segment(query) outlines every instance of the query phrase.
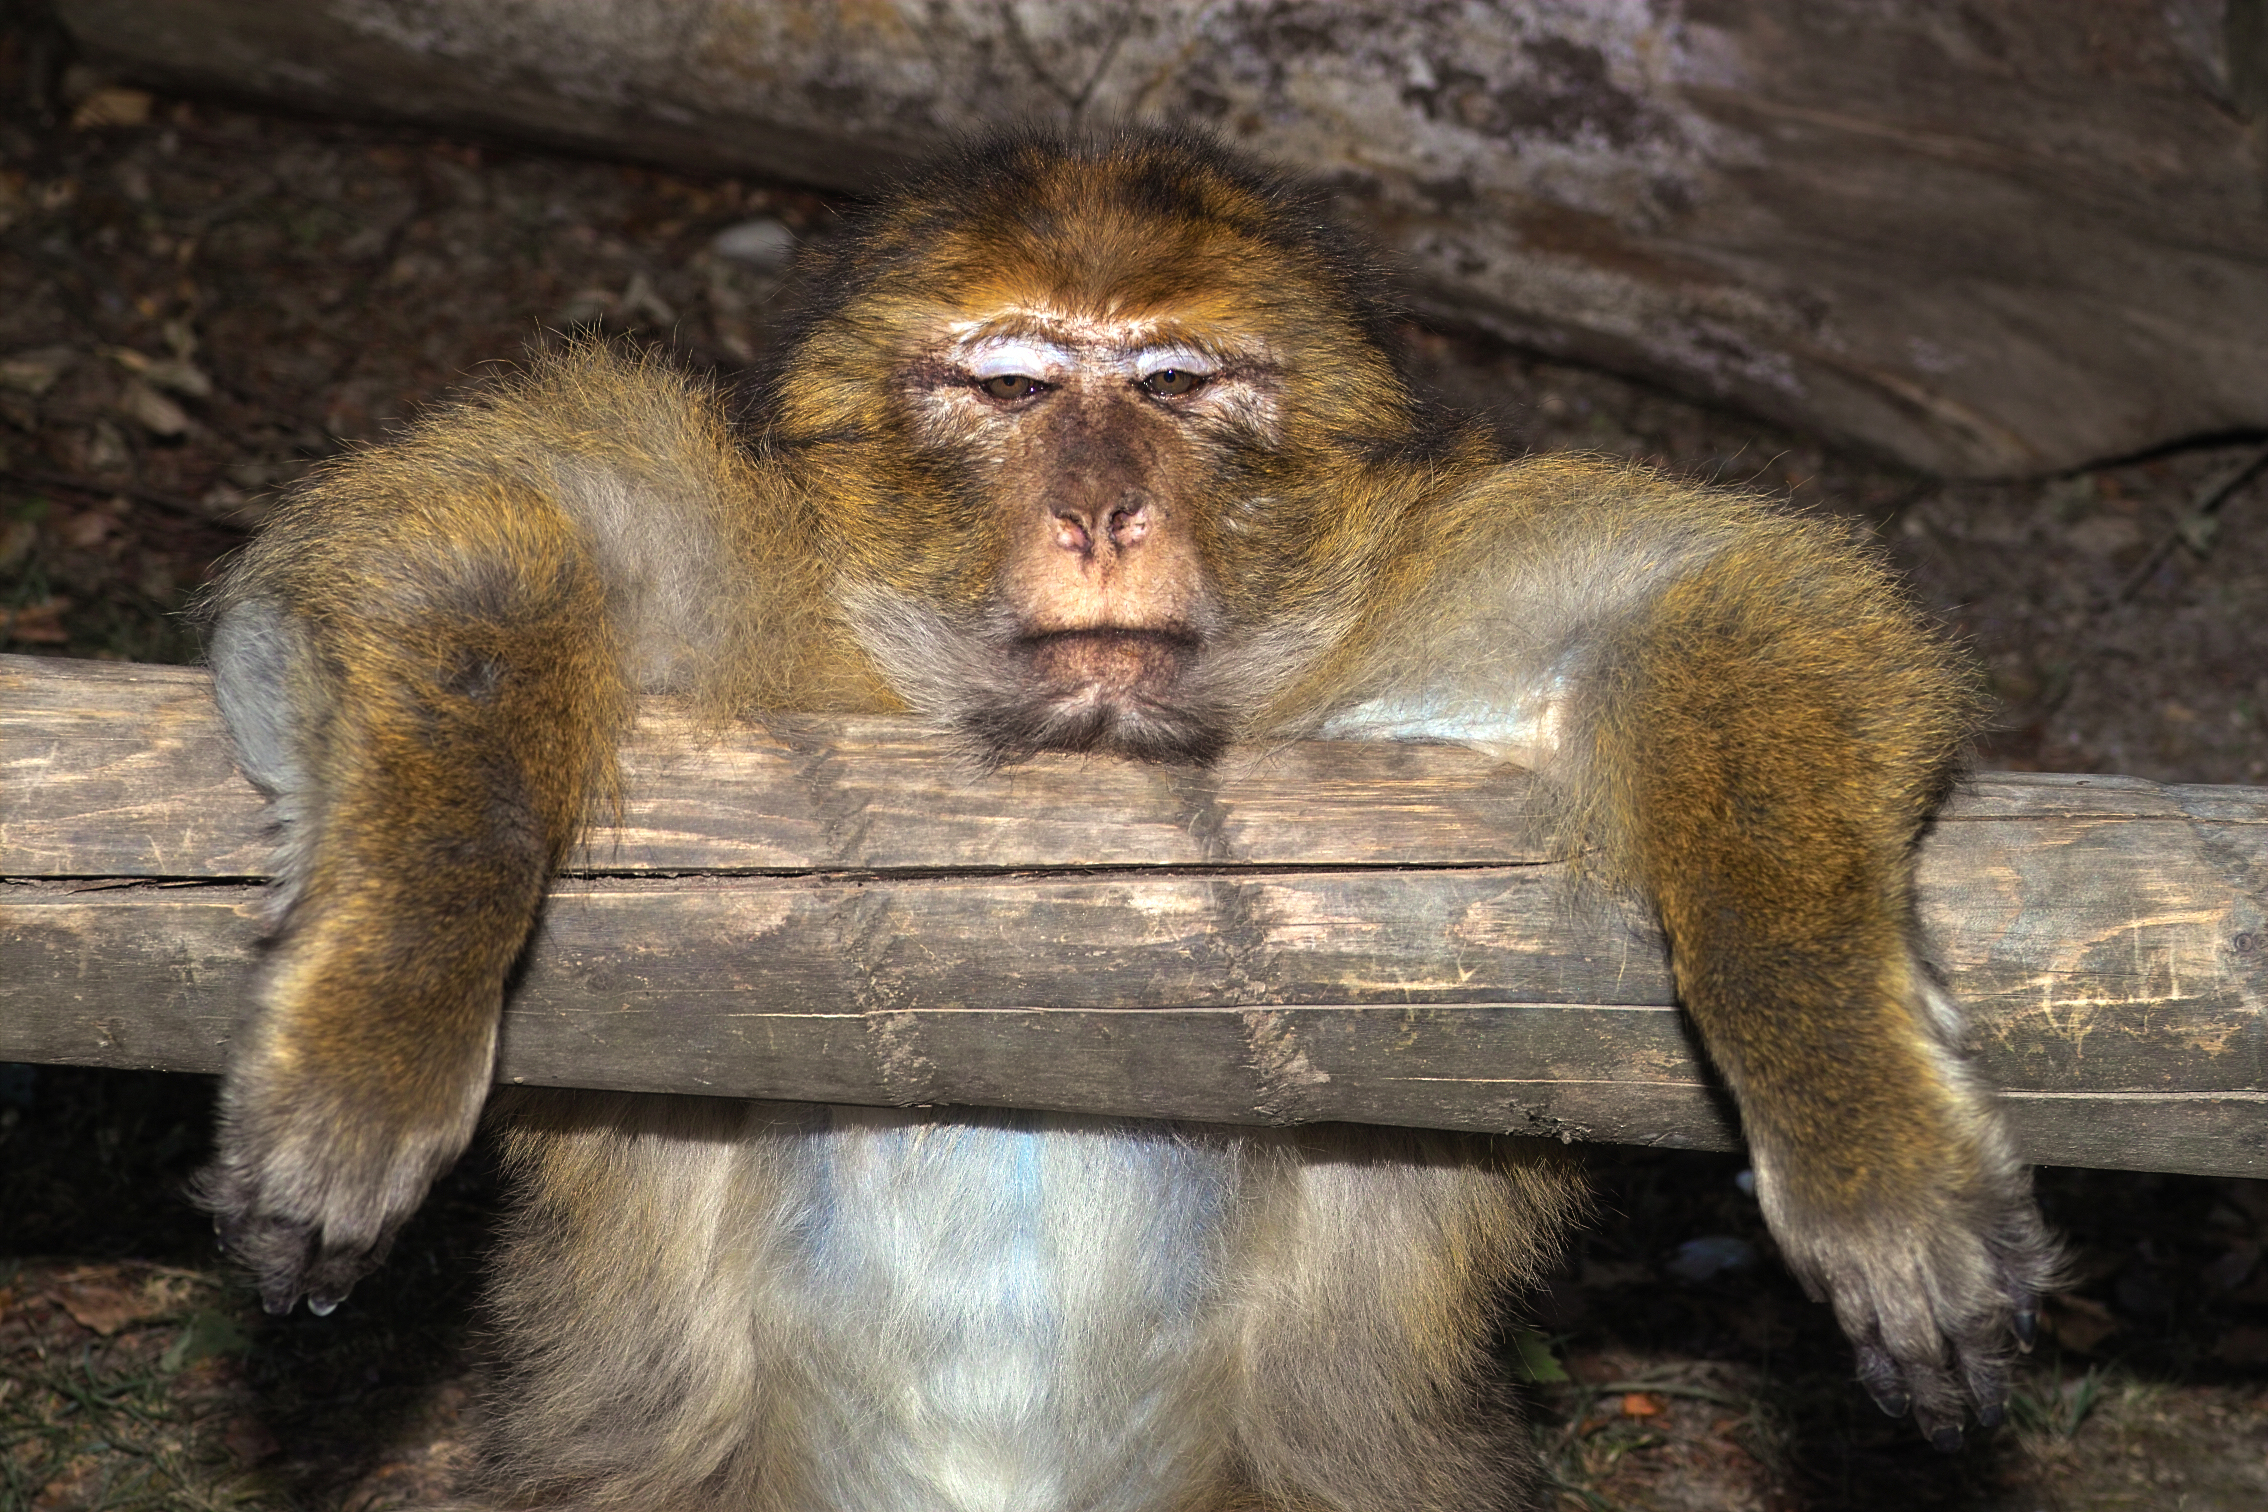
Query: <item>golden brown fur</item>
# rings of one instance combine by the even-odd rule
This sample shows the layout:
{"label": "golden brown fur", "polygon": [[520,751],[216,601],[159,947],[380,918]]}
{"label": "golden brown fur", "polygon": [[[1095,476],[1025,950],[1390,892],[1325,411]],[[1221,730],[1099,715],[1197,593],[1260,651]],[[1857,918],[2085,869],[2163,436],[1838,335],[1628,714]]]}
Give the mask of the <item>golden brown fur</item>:
{"label": "golden brown fur", "polygon": [[[1202,762],[1231,742],[1307,736],[1460,738],[1537,766],[1599,882],[1645,898],[1670,933],[1679,990],[1742,1108],[1768,1216],[1792,1265],[1837,1311],[1875,1396],[1944,1442],[2001,1407],[2008,1336],[2024,1329],[2053,1257],[1994,1112],[1952,1051],[1957,1026],[1913,938],[1910,851],[1973,717],[1966,675],[1861,551],[1833,527],[1589,458],[1500,459],[1477,431],[1418,403],[1394,369],[1362,267],[1303,194],[1197,140],[1129,132],[1081,143],[1012,135],[890,198],[825,261],[750,433],[668,368],[580,347],[331,469],[280,514],[219,590],[213,652],[225,711],[283,826],[274,962],[226,1086],[222,1148],[205,1193],[273,1308],[335,1305],[467,1139],[487,1086],[500,998],[551,869],[613,785],[612,754],[638,691],[677,689],[726,722],[760,709],[914,711],[982,761],[1054,748]],[[496,1291],[505,1381],[490,1483],[498,1500],[602,1508],[1424,1509],[1521,1506],[1530,1471],[1486,1346],[1503,1290],[1531,1278],[1579,1201],[1565,1168],[1535,1148],[1394,1131],[1240,1132],[1014,1114],[929,1114],[522,1093],[499,1111],[521,1193]]]}

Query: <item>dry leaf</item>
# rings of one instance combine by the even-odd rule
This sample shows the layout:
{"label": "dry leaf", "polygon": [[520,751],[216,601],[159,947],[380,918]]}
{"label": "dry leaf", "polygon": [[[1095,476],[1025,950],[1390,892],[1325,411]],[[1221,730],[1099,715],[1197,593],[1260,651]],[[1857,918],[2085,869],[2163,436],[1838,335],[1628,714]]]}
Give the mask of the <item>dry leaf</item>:
{"label": "dry leaf", "polygon": [[118,410],[153,434],[162,437],[185,436],[193,423],[184,409],[140,378],[136,378],[126,384],[117,402]]}
{"label": "dry leaf", "polygon": [[11,609],[0,608],[0,638],[36,644],[61,644],[68,641],[69,636],[60,619],[72,606],[72,600],[59,596],[51,596],[41,601]]}
{"label": "dry leaf", "polygon": [[230,1419],[222,1436],[222,1442],[230,1456],[238,1465],[247,1467],[255,1465],[279,1452],[280,1443],[259,1418],[247,1415]]}
{"label": "dry leaf", "polygon": [[35,397],[47,392],[76,359],[76,353],[68,346],[52,346],[15,353],[0,360],[0,386]]}
{"label": "dry leaf", "polygon": [[139,1280],[108,1268],[88,1267],[59,1276],[46,1287],[47,1292],[79,1325],[107,1338],[126,1325],[154,1315]]}
{"label": "dry leaf", "polygon": [[2080,1352],[2090,1351],[2120,1327],[2119,1321],[2105,1305],[2087,1297],[2066,1295],[2049,1299],[2043,1311],[2043,1322],[2053,1337],[2065,1346]]}
{"label": "dry leaf", "polygon": [[75,130],[142,125],[149,119],[154,97],[148,91],[111,86],[94,90],[79,103],[71,118],[71,125]]}
{"label": "dry leaf", "polygon": [[63,1473],[49,1480],[36,1494],[30,1504],[30,1512],[72,1512],[95,1505],[102,1491],[102,1463],[96,1456],[82,1455],[69,1461]]}
{"label": "dry leaf", "polygon": [[63,1273],[47,1283],[43,1291],[81,1325],[107,1338],[128,1324],[173,1316],[183,1308],[199,1283],[194,1275],[137,1267],[90,1264]]}

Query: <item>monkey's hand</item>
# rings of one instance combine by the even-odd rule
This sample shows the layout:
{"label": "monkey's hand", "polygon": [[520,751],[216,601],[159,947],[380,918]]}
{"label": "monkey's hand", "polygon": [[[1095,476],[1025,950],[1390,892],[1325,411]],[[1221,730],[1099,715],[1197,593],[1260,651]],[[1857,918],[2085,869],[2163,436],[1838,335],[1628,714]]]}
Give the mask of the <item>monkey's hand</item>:
{"label": "monkey's hand", "polygon": [[198,1180],[198,1200],[213,1213],[222,1243],[252,1270],[268,1312],[286,1314],[303,1295],[318,1316],[332,1311],[360,1277],[382,1263],[396,1232],[469,1142],[490,1083],[503,969],[436,950],[413,951],[398,929],[339,948],[345,929],[337,924],[287,937],[266,987],[263,1009],[224,1083],[218,1157]]}
{"label": "monkey's hand", "polygon": [[[1989,1106],[1953,1107],[1936,1131],[1910,1129],[1895,1142],[1841,1140],[1781,1144],[1777,1159],[1758,1150],[1759,1197],[1786,1260],[1814,1297],[1827,1298],[1856,1350],[1859,1381],[1887,1414],[1912,1413],[1918,1426],[1940,1450],[1958,1449],[1969,1410],[1983,1426],[1996,1425],[2005,1412],[2011,1343],[2030,1347],[2039,1297],[2057,1283],[2057,1251],[2032,1201],[2028,1172],[2014,1161]],[[1853,1151],[1872,1152],[1876,1170],[1856,1170],[1843,1163]]]}

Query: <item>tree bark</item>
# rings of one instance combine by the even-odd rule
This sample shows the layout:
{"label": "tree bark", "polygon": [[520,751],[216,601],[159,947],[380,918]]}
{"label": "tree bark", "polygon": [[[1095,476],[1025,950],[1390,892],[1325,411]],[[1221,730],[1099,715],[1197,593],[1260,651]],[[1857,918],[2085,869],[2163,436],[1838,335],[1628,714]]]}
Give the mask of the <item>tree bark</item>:
{"label": "tree bark", "polygon": [[1155,120],[1198,124],[1323,179],[1400,264],[1414,306],[1556,356],[1632,373],[1955,476],[2015,475],[2061,469],[2198,435],[2268,426],[2268,238],[2260,115],[2268,100],[2268,0],[1931,0],[1536,0],[1457,5],[1384,0],[705,0],[56,0],[59,13],[93,57],[137,79],[858,190],[915,161],[943,139],[1005,121]]}

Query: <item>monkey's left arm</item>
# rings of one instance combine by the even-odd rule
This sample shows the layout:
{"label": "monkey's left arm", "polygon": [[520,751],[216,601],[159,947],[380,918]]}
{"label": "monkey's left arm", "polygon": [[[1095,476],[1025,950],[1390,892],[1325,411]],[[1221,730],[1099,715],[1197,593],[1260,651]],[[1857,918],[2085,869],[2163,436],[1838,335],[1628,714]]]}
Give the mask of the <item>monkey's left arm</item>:
{"label": "monkey's left arm", "polygon": [[1814,1295],[1825,1294],[1857,1349],[1860,1380],[1888,1412],[1907,1410],[1941,1448],[1959,1443],[1965,1403],[1988,1425],[2003,1411],[2010,1336],[2029,1339],[2038,1293],[2052,1282],[2056,1258],[1990,1096],[1959,1057],[1957,1012],[1920,961],[1911,892],[1918,829],[1947,789],[1976,711],[1971,677],[1872,560],[1837,528],[1618,468],[1558,459],[1500,468],[1458,514],[1466,568],[1438,579],[1470,630],[1443,637],[1444,605],[1430,605],[1427,643],[1448,651],[1402,677],[1424,701],[1508,709],[1555,751],[1540,763],[1610,880],[1648,899],[1666,928],[1677,990],[1740,1106],[1766,1216],[1790,1264]]}

